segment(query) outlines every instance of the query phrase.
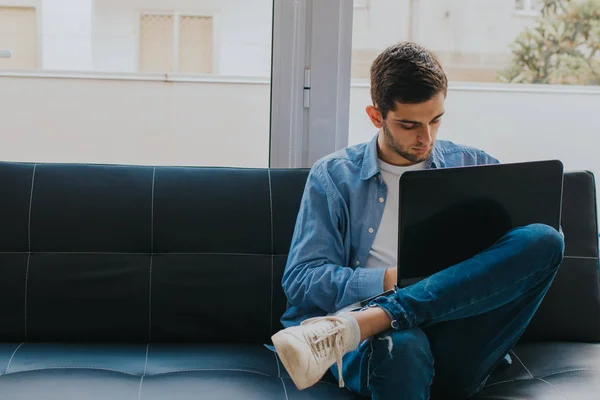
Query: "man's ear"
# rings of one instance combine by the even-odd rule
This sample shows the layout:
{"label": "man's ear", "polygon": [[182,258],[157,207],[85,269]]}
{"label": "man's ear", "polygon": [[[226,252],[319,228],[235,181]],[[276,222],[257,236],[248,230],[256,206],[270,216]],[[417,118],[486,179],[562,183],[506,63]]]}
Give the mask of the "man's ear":
{"label": "man's ear", "polygon": [[380,112],[375,106],[370,105],[366,107],[366,112],[375,127],[379,129],[382,128],[383,124],[383,120],[382,116]]}

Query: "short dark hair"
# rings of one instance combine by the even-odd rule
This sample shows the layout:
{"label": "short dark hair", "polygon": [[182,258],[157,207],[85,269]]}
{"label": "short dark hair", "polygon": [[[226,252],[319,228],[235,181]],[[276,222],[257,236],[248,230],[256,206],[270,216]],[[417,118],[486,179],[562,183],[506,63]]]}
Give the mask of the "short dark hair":
{"label": "short dark hair", "polygon": [[379,54],[372,64],[370,72],[371,84],[371,95],[374,106],[378,108],[384,120],[390,110],[395,110],[395,103],[415,104],[425,102],[429,100],[440,93],[447,94],[447,78],[439,61],[433,53],[418,44],[411,42],[402,42],[389,47]]}

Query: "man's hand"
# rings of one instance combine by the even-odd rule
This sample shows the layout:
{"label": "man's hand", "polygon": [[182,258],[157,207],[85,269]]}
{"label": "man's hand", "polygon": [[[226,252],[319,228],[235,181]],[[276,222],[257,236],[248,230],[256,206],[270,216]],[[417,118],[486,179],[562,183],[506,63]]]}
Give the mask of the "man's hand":
{"label": "man's hand", "polygon": [[384,280],[384,291],[394,289],[394,287],[397,282],[397,267],[391,267],[393,268],[389,268],[385,271]]}

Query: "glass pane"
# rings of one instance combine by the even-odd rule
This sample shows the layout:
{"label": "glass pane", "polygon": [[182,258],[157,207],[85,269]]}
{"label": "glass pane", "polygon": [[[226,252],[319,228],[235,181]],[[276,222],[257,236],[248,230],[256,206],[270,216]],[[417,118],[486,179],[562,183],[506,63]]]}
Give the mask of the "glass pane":
{"label": "glass pane", "polygon": [[595,50],[600,39],[598,4],[597,0],[564,1],[518,0],[514,1],[498,0],[383,0],[366,2],[355,0],[353,38],[352,78],[367,78],[370,64],[378,52],[390,44],[403,40],[415,41],[435,51],[442,62],[451,81],[600,85],[600,51]]}
{"label": "glass pane", "polygon": [[437,138],[449,140],[483,149],[505,162],[514,162],[557,158],[563,161],[566,169],[588,169],[600,176],[600,160],[596,152],[600,145],[596,126],[588,117],[596,114],[600,100],[600,51],[593,50],[600,41],[600,18],[596,0],[567,1],[445,0],[379,0],[354,4],[349,137],[349,145],[368,141],[378,132],[367,116],[364,108],[371,104],[369,69],[376,56],[390,45],[405,41],[413,41],[433,51],[438,57],[451,83],[445,104],[446,111]]}
{"label": "glass pane", "polygon": [[[24,7],[5,7],[0,0],[0,104],[4,130],[0,130],[0,160],[33,161],[267,167],[269,162],[273,0],[10,0],[9,4]],[[68,79],[55,79],[57,75]]]}

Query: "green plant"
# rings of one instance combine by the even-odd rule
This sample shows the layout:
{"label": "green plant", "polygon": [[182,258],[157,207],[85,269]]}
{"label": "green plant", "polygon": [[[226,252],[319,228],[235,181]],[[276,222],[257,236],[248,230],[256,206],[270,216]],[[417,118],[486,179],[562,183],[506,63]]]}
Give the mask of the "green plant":
{"label": "green plant", "polygon": [[526,30],[519,35],[511,46],[513,58],[510,66],[498,74],[499,80],[504,82],[521,83],[600,85],[600,0],[540,0],[541,14],[534,27]]}

